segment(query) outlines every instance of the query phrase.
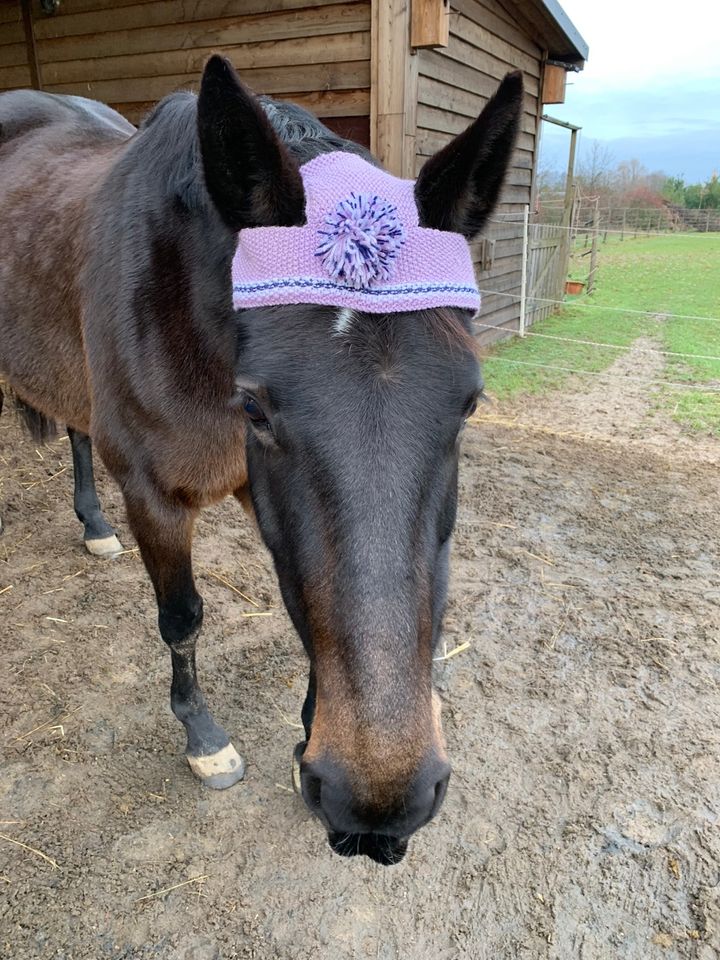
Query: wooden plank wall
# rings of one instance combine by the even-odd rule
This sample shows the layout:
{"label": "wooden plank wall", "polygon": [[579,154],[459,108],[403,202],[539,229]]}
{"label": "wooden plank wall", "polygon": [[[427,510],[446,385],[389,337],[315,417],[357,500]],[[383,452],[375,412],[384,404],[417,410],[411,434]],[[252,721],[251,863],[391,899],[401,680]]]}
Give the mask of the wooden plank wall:
{"label": "wooden plank wall", "polygon": [[32,86],[23,21],[22,10],[19,0],[0,0],[0,90],[16,87],[28,87]]}
{"label": "wooden plank wall", "polygon": [[[110,104],[137,123],[154,102],[173,90],[197,87],[202,64],[212,52],[223,52],[231,59],[248,85],[257,92],[294,100],[327,119],[328,124],[369,144],[370,80],[370,0],[203,0],[194,4],[181,0],[64,0],[55,16],[43,15],[38,0],[32,0],[34,25],[43,89],[50,92],[84,95]],[[30,85],[19,0],[0,0],[0,90]]]}
{"label": "wooden plank wall", "polygon": [[[522,69],[525,81],[525,110],[516,151],[498,209],[499,214],[522,214],[524,204],[530,204],[540,111],[538,102],[543,51],[518,25],[512,14],[511,0],[505,5],[498,0],[451,0],[449,45],[444,49],[419,51],[418,121],[416,158],[417,172],[426,159],[463,129],[476,117],[503,77],[509,70]],[[520,287],[522,255],[522,225],[490,223],[483,235],[494,240],[494,262],[492,268],[478,273],[480,287],[518,296]],[[481,341],[495,340],[496,332],[483,326],[518,328],[519,303],[510,297],[484,294],[478,336]],[[477,264],[481,259],[481,247],[478,243],[475,258]]]}

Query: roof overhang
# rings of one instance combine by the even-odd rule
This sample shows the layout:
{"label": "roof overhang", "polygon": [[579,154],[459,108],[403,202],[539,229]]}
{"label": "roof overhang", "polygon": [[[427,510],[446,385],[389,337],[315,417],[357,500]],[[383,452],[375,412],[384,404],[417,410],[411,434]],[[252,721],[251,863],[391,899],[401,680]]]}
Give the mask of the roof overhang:
{"label": "roof overhang", "polygon": [[548,53],[548,58],[564,65],[569,69],[582,69],[588,56],[588,45],[567,15],[558,0],[514,0],[519,12],[531,25],[536,38],[541,41]]}

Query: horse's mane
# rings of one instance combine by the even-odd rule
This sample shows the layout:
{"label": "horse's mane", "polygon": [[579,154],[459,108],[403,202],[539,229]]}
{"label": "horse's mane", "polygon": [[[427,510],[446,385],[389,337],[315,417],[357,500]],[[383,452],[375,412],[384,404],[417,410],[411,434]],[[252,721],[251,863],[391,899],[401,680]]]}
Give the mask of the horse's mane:
{"label": "horse's mane", "polygon": [[144,138],[149,142],[145,159],[146,169],[152,169],[158,176],[158,182],[162,184],[166,195],[179,198],[189,210],[207,209],[210,202],[204,183],[199,141],[197,134],[197,96],[190,92],[177,92],[169,95],[159,102],[141,123],[135,149],[144,152]]}
{"label": "horse's mane", "polygon": [[262,96],[258,98],[277,135],[300,165],[321,154],[337,151],[353,153],[376,165],[377,161],[366,148],[355,142],[341,137],[332,131],[311,113],[298,105]]}
{"label": "horse's mane", "polygon": [[[178,197],[189,209],[198,209],[209,202],[203,183],[201,159],[196,127],[197,96],[190,92],[172,93],[160,101],[141,123],[139,130],[140,134],[147,134],[153,145],[152,154],[146,158],[159,175],[167,193]],[[372,163],[378,163],[365,147],[337,135],[308,111],[296,105],[262,96],[258,98],[274,130],[300,166],[320,154],[336,151],[355,153]],[[142,149],[138,141],[137,149]]]}

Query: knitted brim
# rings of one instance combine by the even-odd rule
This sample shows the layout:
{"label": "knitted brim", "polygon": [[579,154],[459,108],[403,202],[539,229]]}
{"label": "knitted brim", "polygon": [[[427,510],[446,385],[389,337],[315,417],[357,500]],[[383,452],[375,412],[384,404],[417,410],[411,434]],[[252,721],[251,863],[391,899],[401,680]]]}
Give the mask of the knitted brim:
{"label": "knitted brim", "polygon": [[306,199],[306,225],[301,227],[260,227],[241,230],[232,269],[234,307],[238,309],[269,305],[312,303],[375,313],[403,312],[435,307],[458,307],[478,311],[480,303],[469,246],[460,234],[419,227],[413,181],[398,179],[353,154],[336,152],[319,156],[300,168]]}

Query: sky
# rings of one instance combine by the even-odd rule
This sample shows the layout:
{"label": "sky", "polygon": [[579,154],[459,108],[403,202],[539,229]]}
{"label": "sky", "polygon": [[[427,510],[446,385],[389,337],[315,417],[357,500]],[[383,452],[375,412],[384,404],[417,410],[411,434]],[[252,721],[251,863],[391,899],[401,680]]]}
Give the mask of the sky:
{"label": "sky", "polygon": [[[595,139],[608,148],[616,161],[637,159],[649,170],[684,176],[687,182],[705,181],[715,170],[720,174],[720,2],[713,0],[686,0],[673,4],[659,0],[560,0],[564,9],[589,46],[589,58],[581,74],[569,73],[565,105],[548,105],[545,113],[581,126],[581,157]],[[544,123],[541,164],[561,169],[566,163],[569,134]]]}

